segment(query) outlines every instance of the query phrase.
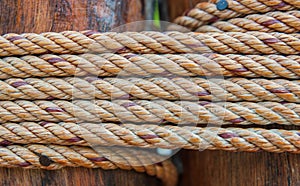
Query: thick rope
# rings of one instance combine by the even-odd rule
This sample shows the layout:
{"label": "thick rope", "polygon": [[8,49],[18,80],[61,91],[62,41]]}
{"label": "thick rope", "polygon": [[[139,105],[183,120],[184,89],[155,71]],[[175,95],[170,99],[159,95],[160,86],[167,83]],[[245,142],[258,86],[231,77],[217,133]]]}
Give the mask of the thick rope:
{"label": "thick rope", "polygon": [[295,33],[300,31],[300,11],[291,11],[289,12],[271,12],[264,14],[255,14],[249,15],[243,18],[235,18],[225,21],[217,21],[211,25],[207,25],[199,27],[196,31],[199,32],[245,32],[249,31],[272,32]]}
{"label": "thick rope", "polygon": [[4,147],[0,147],[0,167],[8,167],[39,168],[51,170],[59,169],[65,167],[76,167],[99,168],[107,170],[117,169],[118,168],[126,170],[134,170],[138,172],[144,172],[152,176],[156,176],[163,181],[165,185],[171,186],[175,186],[177,181],[177,175],[175,166],[169,161],[161,162],[164,158],[148,151],[136,150],[114,147],[109,148],[97,147],[96,151],[88,147],[70,146],[48,145],[30,144],[25,146],[15,145],[11,145]]}
{"label": "thick rope", "polygon": [[147,125],[139,125],[127,124],[121,125],[106,123],[100,124],[84,123],[80,124],[72,123],[51,123],[43,122],[39,123],[26,122],[22,123],[7,123],[0,125],[0,145],[8,145],[12,143],[18,143],[22,144],[31,143],[36,143],[68,145],[94,146],[98,145],[107,146],[111,146],[115,145],[132,147],[159,148],[175,149],[180,148],[197,150],[202,149],[215,150],[238,151],[256,152],[262,150],[270,152],[285,152],[300,153],[300,131],[296,130],[289,130],[253,128],[226,128],[208,127],[204,128],[198,127],[185,127],[169,126]]}
{"label": "thick rope", "polygon": [[[228,9],[219,11],[215,3],[218,1],[212,1],[213,3],[204,2],[197,4],[194,8],[190,10],[183,16],[176,18],[173,22],[190,30],[194,30],[200,27],[200,26],[215,22],[219,20],[225,20],[238,17],[243,17],[250,14],[261,13],[265,13],[277,10],[284,11],[292,10],[300,8],[300,0],[278,0],[274,1],[262,0],[226,0],[228,3]],[[177,25],[171,25],[169,29],[170,30],[178,29]]]}
{"label": "thick rope", "polygon": [[300,80],[290,81],[283,79],[270,80],[264,79],[249,79],[241,78],[219,79],[193,78],[172,77],[168,78],[157,77],[149,78],[137,78],[133,77],[127,78],[107,78],[87,77],[83,78],[71,77],[66,78],[46,78],[40,79],[36,78],[20,79],[16,79],[12,78],[4,81],[0,81],[0,100],[8,100],[25,99],[29,100],[60,99],[68,100],[77,99],[104,99],[108,100],[113,99],[151,99],[180,100],[198,100],[221,101],[251,101],[255,102],[262,101],[271,101],[280,102],[284,101],[300,103]]}
{"label": "thick rope", "polygon": [[61,121],[70,122],[78,122],[82,121],[97,122],[125,122],[125,121],[137,123],[163,123],[188,124],[192,123],[196,124],[206,124],[210,123],[217,124],[241,124],[239,125],[253,124],[264,125],[271,124],[300,125],[300,104],[290,103],[264,102],[255,103],[251,102],[240,102],[236,103],[226,102],[213,103],[204,101],[198,102],[178,101],[174,102],[162,100],[155,100],[151,101],[141,100],[132,101],[126,100],[116,100],[112,101],[100,100],[89,101],[81,100],[74,100],[73,102],[57,100],[51,101],[0,101],[0,123],[12,122],[35,121],[42,121],[57,122]]}
{"label": "thick rope", "polygon": [[167,54],[162,55],[150,54],[145,54],[139,55],[128,53],[120,55],[109,53],[94,55],[96,54],[68,55],[58,55],[48,54],[40,56],[6,57],[0,59],[0,79],[6,79],[12,77],[18,77],[22,78],[31,77],[66,76],[84,76],[91,74],[98,76],[130,76],[134,75],[139,76],[147,76],[151,75],[166,76],[170,74],[181,76],[225,76],[230,77],[234,76],[253,77],[260,77],[275,78],[282,77],[292,79],[300,79],[300,57],[297,55],[284,56],[280,55],[268,55],[264,56],[258,55],[244,55],[230,54],[226,55],[218,54],[183,54],[179,55]]}
{"label": "thick rope", "polygon": [[66,54],[67,53],[84,53],[92,51],[101,53],[108,52],[124,53],[128,52],[145,53],[205,53],[240,54],[300,54],[300,34],[296,34],[290,35],[282,33],[266,33],[258,32],[240,33],[236,32],[228,33],[191,33],[169,32],[164,33],[147,31],[143,32],[132,32],[116,33],[112,32],[102,33],[90,31],[84,31],[80,32],[72,31],[67,31],[59,33],[50,32],[41,34],[25,33],[20,35],[11,33],[0,37],[0,56],[22,55],[33,54],[56,53]]}

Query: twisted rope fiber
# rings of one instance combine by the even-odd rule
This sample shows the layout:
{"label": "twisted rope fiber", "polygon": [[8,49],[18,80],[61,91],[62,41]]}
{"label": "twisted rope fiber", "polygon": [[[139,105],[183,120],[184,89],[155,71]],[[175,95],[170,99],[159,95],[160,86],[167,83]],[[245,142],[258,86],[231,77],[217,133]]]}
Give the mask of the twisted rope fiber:
{"label": "twisted rope fiber", "polygon": [[47,78],[39,79],[35,78],[21,79],[12,78],[4,81],[0,81],[0,100],[5,100],[28,99],[26,100],[60,99],[71,100],[76,98],[81,99],[104,99],[108,100],[115,99],[149,99],[184,100],[197,100],[222,101],[251,101],[255,102],[262,101],[271,101],[280,102],[284,101],[300,103],[300,80],[289,81],[284,79],[269,80],[265,79],[250,79],[241,78],[219,79],[191,78],[174,77],[166,78],[157,77],[149,78],[137,78],[133,77],[127,78],[104,78],[90,77],[80,78],[68,77],[66,78]]}
{"label": "twisted rope fiber", "polygon": [[200,102],[177,101],[173,102],[164,100],[151,100],[153,101],[139,100],[132,101],[126,100],[116,100],[112,101],[100,100],[89,101],[83,100],[75,100],[71,102],[59,100],[47,101],[0,101],[0,123],[12,122],[35,121],[42,121],[57,122],[61,121],[70,122],[79,122],[83,121],[94,122],[125,122],[125,121],[137,123],[166,123],[168,122],[176,124],[205,124],[209,123],[218,124],[238,124],[242,125],[253,124],[264,125],[271,124],[300,125],[300,105],[293,103],[261,102],[257,103],[249,102],[236,102],[238,103],[224,102],[213,103],[204,101]]}
{"label": "twisted rope fiber", "polygon": [[[172,186],[176,185],[177,179],[177,174],[175,166],[169,161],[165,161],[161,163],[162,157],[149,151],[137,150],[115,147],[105,148],[101,147],[97,147],[96,151],[91,148],[86,147],[74,146],[44,145],[36,144],[23,145],[25,146],[17,145],[10,145],[6,147],[0,147],[0,167],[10,167],[39,168],[51,170],[59,169],[65,167],[76,167],[99,168],[110,170],[120,168],[126,170],[134,170],[138,172],[145,172],[150,175],[162,179],[165,185]],[[110,161],[107,157],[111,158]]]}
{"label": "twisted rope fiber", "polygon": [[260,77],[275,78],[282,77],[292,79],[300,79],[300,57],[297,55],[284,56],[280,55],[268,55],[264,56],[258,55],[246,55],[230,54],[226,55],[218,54],[183,54],[179,55],[167,54],[162,55],[150,54],[144,54],[138,55],[130,53],[120,54],[104,53],[104,54],[60,55],[47,54],[40,56],[6,57],[0,59],[0,79],[7,79],[11,77],[18,77],[22,78],[33,77],[64,76],[85,76],[89,74],[100,76],[130,76],[134,75],[141,76],[157,75],[162,76],[167,76],[168,74],[182,76],[217,76],[219,75],[229,77],[236,76],[251,77]]}
{"label": "twisted rope fiber", "polygon": [[262,15],[260,14],[255,14],[249,15],[243,18],[236,18],[230,19],[226,21],[218,21],[210,25],[205,25],[200,27],[195,31],[200,32],[245,32],[249,31],[272,32],[295,33],[300,31],[300,11],[290,11],[288,12],[270,12]]}
{"label": "twisted rope fiber", "polygon": [[111,146],[115,145],[128,147],[135,146],[147,148],[162,148],[173,149],[180,148],[197,150],[202,149],[215,150],[238,151],[256,152],[262,150],[270,152],[287,152],[300,153],[300,134],[298,130],[287,130],[273,129],[269,130],[260,128],[226,128],[208,127],[204,128],[198,127],[182,127],[172,126],[142,125],[126,124],[120,125],[108,123],[97,124],[87,123],[55,123],[41,122],[39,123],[25,122],[23,123],[7,123],[0,125],[0,144],[5,145],[9,145],[12,143],[18,143],[22,144],[31,143],[38,143],[66,145],[97,146],[95,145],[107,146]]}
{"label": "twisted rope fiber", "polygon": [[[218,1],[204,2],[198,4],[192,9],[185,13],[185,15],[178,17],[173,22],[190,30],[194,30],[200,27],[200,26],[209,24],[215,22],[219,20],[225,20],[238,17],[243,17],[250,14],[261,13],[265,13],[277,10],[284,11],[292,10],[300,8],[300,0],[292,0],[286,1],[278,0],[274,1],[262,0],[226,0],[228,3],[228,8],[224,10],[219,11],[215,3]],[[169,29],[171,30],[179,28],[175,25],[171,25]]]}
{"label": "twisted rope fiber", "polygon": [[66,31],[59,33],[49,32],[40,34],[30,33],[25,33],[20,35],[11,33],[0,37],[0,56],[22,55],[33,54],[56,53],[62,54],[71,53],[84,53],[92,51],[101,53],[108,52],[124,53],[128,52],[143,53],[193,53],[197,52],[202,53],[207,53],[238,54],[299,54],[300,48],[300,34],[268,33],[258,32],[240,33],[236,32],[228,33],[196,33],[164,32],[166,33],[148,31],[142,32],[132,32],[116,33],[112,32],[102,33],[91,31],[84,31],[80,32],[72,31]]}

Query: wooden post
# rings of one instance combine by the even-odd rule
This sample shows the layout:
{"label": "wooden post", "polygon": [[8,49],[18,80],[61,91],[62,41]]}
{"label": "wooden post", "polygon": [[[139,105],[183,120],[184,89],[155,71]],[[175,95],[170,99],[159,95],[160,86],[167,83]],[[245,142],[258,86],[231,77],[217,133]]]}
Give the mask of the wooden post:
{"label": "wooden post", "polygon": [[[57,32],[67,30],[83,30],[87,29],[105,31],[122,24],[143,19],[142,4],[140,0],[0,0],[0,34],[12,32],[18,33],[29,32],[33,32],[38,33],[52,31]],[[68,168],[56,171],[36,170],[12,169],[0,168],[0,185],[91,185],[137,185],[141,186],[156,185],[160,184],[159,180],[146,174],[120,170],[110,171],[104,171],[100,169]]]}
{"label": "wooden post", "polygon": [[176,17],[180,16],[185,12],[194,7],[197,3],[206,1],[208,0],[168,0],[169,19],[171,21],[173,21]]}

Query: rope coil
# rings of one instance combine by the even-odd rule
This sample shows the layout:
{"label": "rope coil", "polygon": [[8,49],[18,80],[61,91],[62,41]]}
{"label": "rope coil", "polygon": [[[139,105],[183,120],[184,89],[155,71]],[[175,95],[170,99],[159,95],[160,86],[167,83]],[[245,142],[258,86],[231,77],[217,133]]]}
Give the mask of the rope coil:
{"label": "rope coil", "polygon": [[240,33],[236,32],[228,33],[191,33],[169,32],[164,33],[147,31],[143,32],[132,32],[116,33],[112,32],[102,33],[90,31],[84,31],[80,32],[72,31],[66,31],[59,33],[50,32],[41,34],[27,33],[18,35],[13,33],[0,36],[0,56],[20,55],[54,53],[62,54],[95,52],[102,53],[106,52],[121,53],[133,52],[138,53],[213,53],[215,52],[223,54],[287,54],[285,55],[299,54],[300,48],[300,34],[270,33],[256,32]]}
{"label": "rope coil", "polygon": [[[271,124],[290,125],[300,125],[300,87],[299,83],[300,67],[300,25],[300,0],[227,0],[223,6],[218,5],[217,0],[212,0],[208,3],[200,3],[194,8],[175,20],[180,26],[206,33],[154,32],[131,32],[117,33],[113,32],[101,33],[93,31],[67,31],[58,33],[50,32],[38,34],[32,33],[16,34],[11,32],[0,37],[0,167],[14,167],[56,169],[68,166],[75,167],[79,166],[92,168],[136,170],[162,179],[165,184],[172,186],[176,184],[177,174],[174,166],[169,160],[157,164],[161,157],[144,149],[139,152],[113,146],[174,149],[179,148],[199,150],[200,149],[255,152],[259,151],[300,153],[300,131],[290,130],[251,128],[222,128],[214,127],[200,128],[196,124],[233,125],[267,125]],[[214,77],[219,75],[231,78],[215,82],[211,79],[196,76]],[[97,147],[97,151],[86,146],[91,146],[90,142],[108,147]],[[122,163],[117,163],[106,158],[111,156]],[[258,77],[269,78],[287,78],[285,79],[262,79]],[[197,99],[222,102],[197,101]],[[177,124],[182,126],[172,126],[167,124]],[[114,76],[127,76],[122,79]],[[70,100],[75,98],[88,100]],[[99,124],[99,122],[113,122]]]}
{"label": "rope coil", "polygon": [[[39,168],[51,170],[59,169],[67,166],[72,167],[101,168],[105,170],[111,170],[119,168],[126,170],[134,170],[138,172],[144,172],[152,176],[155,176],[161,179],[168,186],[174,186],[177,181],[177,174],[175,166],[169,160],[160,163],[161,157],[147,151],[127,149],[114,147],[108,148],[97,147],[97,151],[87,147],[73,146],[46,145],[36,144],[23,145],[25,146],[17,145],[11,145],[4,147],[0,147],[0,166],[10,168],[14,167],[33,168]],[[111,161],[105,157],[114,157],[112,158],[118,162]]]}
{"label": "rope coil", "polygon": [[[298,0],[278,0],[274,1],[262,0],[251,0],[247,1],[243,0],[226,0],[228,4],[228,8],[224,10],[219,11],[215,3],[217,1],[207,2],[203,2],[198,4],[192,9],[187,12],[186,15],[178,17],[173,22],[188,29],[194,30],[200,27],[200,26],[215,22],[219,20],[225,20],[238,17],[243,17],[246,15],[258,13],[266,13],[277,10],[283,11],[287,11],[296,9],[300,8],[300,4]],[[179,29],[175,26],[171,25],[170,30]]]}
{"label": "rope coil", "polygon": [[133,77],[125,78],[107,78],[87,77],[83,78],[71,77],[65,78],[46,78],[40,79],[36,78],[20,79],[11,78],[4,81],[0,81],[0,100],[13,100],[20,99],[35,100],[63,99],[67,100],[78,99],[104,99],[108,100],[113,99],[151,99],[180,100],[197,100],[222,101],[251,101],[255,102],[264,101],[273,101],[280,102],[284,101],[300,103],[300,80],[290,81],[283,79],[270,80],[264,79],[247,79],[243,78],[217,79],[195,78],[171,77],[167,78],[163,77],[143,78],[137,78]]}
{"label": "rope coil", "polygon": [[203,149],[214,150],[239,151],[256,152],[262,150],[270,152],[285,152],[300,153],[300,131],[296,130],[284,130],[276,129],[248,128],[244,129],[231,127],[227,128],[209,127],[204,128],[196,127],[159,126],[150,124],[146,125],[124,124],[120,125],[109,123],[96,124],[88,123],[60,123],[42,122],[38,123],[28,122],[22,123],[6,123],[0,125],[0,145],[15,143],[23,144],[32,143],[67,145],[93,146],[97,145],[106,146],[119,146],[151,148],[160,148],[175,149],[180,148],[196,150]]}
{"label": "rope coil", "polygon": [[218,21],[210,25],[200,26],[202,27],[197,28],[196,32],[239,32],[258,31],[267,33],[271,32],[294,33],[299,32],[300,28],[300,11],[290,11],[288,12],[271,12],[264,14],[252,14],[247,16],[243,18],[236,18],[230,19],[226,21]]}
{"label": "rope coil", "polygon": [[271,124],[300,125],[300,105],[293,103],[263,102],[256,103],[250,102],[239,102],[235,103],[227,102],[221,102],[215,103],[203,101],[201,102],[176,101],[156,100],[149,101],[145,100],[137,100],[133,101],[127,100],[116,100],[112,101],[100,100],[89,101],[83,100],[66,101],[62,100],[44,101],[30,101],[18,100],[16,101],[0,101],[0,123],[13,122],[33,121],[35,122],[39,121],[60,122],[58,121],[73,122],[87,121],[92,122],[114,122],[118,123],[127,121],[137,123],[166,123],[168,122],[178,124],[204,124],[211,123],[220,125],[233,124],[244,125],[251,124],[266,125]]}
{"label": "rope coil", "polygon": [[239,76],[244,77],[256,77],[277,78],[279,77],[291,79],[299,79],[300,75],[300,57],[297,55],[281,56],[283,55],[247,55],[229,54],[225,55],[213,53],[214,54],[183,54],[179,55],[167,54],[162,55],[150,54],[143,54],[139,55],[128,53],[119,55],[110,53],[105,54],[59,55],[48,54],[40,56],[6,57],[0,59],[0,79],[7,79],[11,77],[28,78],[26,77],[71,76],[84,76],[91,74],[102,77],[105,76],[116,76],[120,75],[125,76],[148,76],[152,75],[167,76],[168,74],[182,76],[205,76],[207,77],[219,75],[229,77]]}

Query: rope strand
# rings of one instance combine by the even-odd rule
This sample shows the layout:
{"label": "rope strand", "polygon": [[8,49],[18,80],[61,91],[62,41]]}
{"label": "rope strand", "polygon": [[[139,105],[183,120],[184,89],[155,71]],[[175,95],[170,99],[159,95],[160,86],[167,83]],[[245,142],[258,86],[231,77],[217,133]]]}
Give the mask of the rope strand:
{"label": "rope strand", "polygon": [[299,54],[300,48],[300,34],[269,33],[256,32],[242,33],[235,32],[231,33],[191,33],[169,32],[164,33],[147,31],[143,32],[132,32],[116,33],[112,32],[102,33],[90,31],[84,31],[80,32],[72,31],[67,31],[59,33],[50,32],[41,34],[25,33],[20,35],[12,33],[0,36],[0,56],[22,55],[33,54],[56,53],[62,54],[73,53],[99,52],[100,53],[109,52],[124,53],[128,52],[145,53],[211,53],[234,54],[238,53],[243,54]]}
{"label": "rope strand", "polygon": [[195,127],[161,126],[155,125],[140,125],[128,124],[120,125],[108,123],[99,124],[85,123],[78,124],[74,123],[55,123],[41,122],[39,123],[26,122],[22,123],[7,123],[0,125],[0,144],[21,143],[19,144],[34,143],[68,145],[97,146],[95,145],[110,146],[114,145],[131,147],[134,146],[146,148],[158,148],[175,149],[180,148],[197,150],[201,149],[216,150],[256,152],[262,150],[270,152],[285,152],[300,153],[300,138],[298,130],[289,130],[253,128],[245,128],[247,129],[228,127],[230,128],[205,127],[207,128]]}
{"label": "rope strand", "polygon": [[11,145],[4,147],[0,147],[0,166],[10,168],[14,167],[33,168],[39,168],[51,170],[59,169],[65,167],[76,167],[97,168],[101,168],[107,170],[111,170],[119,168],[126,170],[134,170],[138,172],[144,172],[152,176],[155,176],[162,180],[165,185],[170,186],[175,186],[177,181],[177,174],[175,166],[170,161],[166,161],[159,163],[163,159],[159,155],[142,150],[135,150],[117,147],[105,148],[97,147],[97,151],[87,147],[50,145],[30,144],[25,146],[17,145]]}
{"label": "rope strand", "polygon": [[275,78],[282,77],[292,79],[300,79],[300,57],[297,55],[284,56],[280,55],[268,55],[264,56],[258,55],[244,55],[230,54],[226,55],[218,54],[183,54],[179,55],[167,54],[162,55],[150,54],[145,54],[139,55],[128,53],[119,55],[117,54],[106,53],[97,55],[93,54],[73,55],[58,55],[48,54],[40,56],[6,57],[0,59],[0,79],[7,79],[11,77],[28,78],[26,77],[71,76],[84,76],[91,74],[102,77],[105,76],[130,76],[134,75],[139,76],[147,76],[151,75],[166,76],[170,74],[181,76],[222,76],[231,77],[235,76],[250,77],[260,77]]}
{"label": "rope strand", "polygon": [[172,77],[168,78],[157,77],[149,78],[137,78],[133,77],[125,78],[107,78],[87,77],[83,78],[71,77],[65,78],[47,78],[39,79],[35,78],[21,79],[12,78],[4,81],[0,81],[0,100],[7,100],[28,99],[26,100],[61,99],[69,100],[76,99],[104,99],[108,100],[113,99],[148,99],[183,100],[197,100],[222,101],[251,101],[255,102],[262,101],[271,101],[280,102],[284,101],[300,103],[300,80],[290,81],[283,79],[270,80],[264,79],[249,79],[241,78],[219,79],[191,78]]}
{"label": "rope strand", "polygon": [[178,124],[191,124],[189,123],[206,124],[210,123],[217,124],[241,124],[239,125],[253,124],[264,125],[271,124],[300,125],[300,105],[293,103],[261,102],[257,103],[249,102],[240,102],[236,103],[226,102],[213,103],[204,101],[200,102],[176,101],[174,102],[162,100],[154,100],[150,101],[142,100],[131,101],[127,100],[115,100],[113,101],[99,100],[88,101],[84,100],[75,100],[71,102],[59,100],[47,101],[0,101],[0,123],[12,122],[35,121],[39,121],[60,122],[58,121],[73,122],[85,121],[94,122],[125,122],[125,121],[137,123],[164,123],[168,122]]}
{"label": "rope strand", "polygon": [[[228,3],[228,8],[224,10],[219,11],[215,3],[218,1],[212,1],[212,3],[207,2],[203,2],[198,4],[194,8],[190,10],[183,16],[176,18],[173,22],[190,30],[194,30],[198,28],[203,25],[209,24],[215,22],[219,20],[225,20],[238,17],[243,17],[250,14],[261,13],[265,13],[270,12],[276,10],[285,11],[292,10],[300,8],[300,0],[278,0],[274,1],[258,0],[226,0]],[[178,29],[175,25],[171,25],[169,30]]]}
{"label": "rope strand", "polygon": [[238,18],[230,19],[226,21],[218,21],[212,24],[199,27],[196,31],[205,33],[206,32],[246,32],[250,31],[271,32],[295,33],[300,31],[300,11],[291,11],[289,12],[271,12],[264,14],[255,14],[249,15],[243,18]]}

